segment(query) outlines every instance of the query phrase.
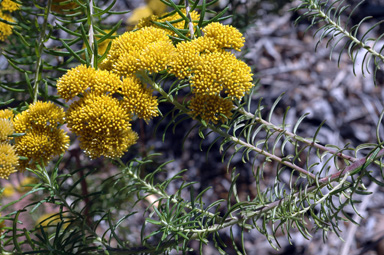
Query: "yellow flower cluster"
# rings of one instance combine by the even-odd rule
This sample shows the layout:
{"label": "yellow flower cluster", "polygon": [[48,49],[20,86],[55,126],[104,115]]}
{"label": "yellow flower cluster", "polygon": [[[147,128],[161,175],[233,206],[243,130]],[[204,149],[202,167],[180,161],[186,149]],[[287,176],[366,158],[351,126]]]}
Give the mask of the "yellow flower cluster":
{"label": "yellow flower cluster", "polygon": [[145,69],[151,72],[158,72],[166,69],[174,56],[174,46],[164,30],[153,27],[147,27],[134,32],[127,32],[115,39],[112,43],[111,48],[106,59],[101,64],[99,68],[112,71],[122,76],[128,76],[136,72],[141,69]]}
{"label": "yellow flower cluster", "polygon": [[13,114],[11,110],[5,109],[7,110],[0,110],[0,178],[8,179],[9,175],[17,171],[16,168],[18,165],[18,158],[16,154],[15,149],[10,143],[10,137],[8,137],[14,133],[14,127],[12,119],[13,118]]}
{"label": "yellow flower cluster", "polygon": [[151,90],[143,86],[140,80],[131,75],[126,76],[122,81],[118,74],[105,70],[97,70],[82,65],[70,70],[58,80],[57,85],[58,92],[62,98],[69,100],[80,94],[81,98],[71,104],[66,114],[66,118],[69,128],[79,136],[80,146],[90,158],[96,158],[102,156],[110,158],[117,158],[122,156],[128,149],[132,145],[136,143],[138,136],[131,128],[130,122],[133,114],[147,121],[152,118],[158,115],[157,108],[158,103]]}
{"label": "yellow flower cluster", "polygon": [[[0,21],[0,41],[5,41],[8,36],[12,34],[12,30],[13,26],[11,25]],[[2,13],[0,9],[0,18],[9,22],[14,22],[14,19],[8,14]]]}
{"label": "yellow flower cluster", "polygon": [[55,156],[64,153],[67,149],[69,145],[69,138],[63,130],[58,128],[58,126],[63,124],[65,115],[63,109],[55,105],[51,102],[41,102],[39,101],[29,106],[29,109],[14,117],[14,125],[16,133],[24,133],[24,135],[15,138],[15,147],[18,156],[28,157],[28,160],[20,161],[21,168],[30,167],[34,167],[34,163],[46,163]]}
{"label": "yellow flower cluster", "polygon": [[16,167],[18,166],[18,162],[19,158],[16,154],[14,147],[8,143],[0,143],[0,178],[7,179],[11,173],[17,172]]}
{"label": "yellow flower cluster", "polygon": [[[6,21],[11,22],[15,22],[15,20],[11,17],[9,13],[16,11],[20,9],[20,5],[16,3],[11,0],[3,0],[0,5],[0,18]],[[8,24],[0,21],[0,41],[5,41],[8,36],[12,34],[13,25]]]}
{"label": "yellow flower cluster", "polygon": [[195,117],[200,116],[200,118],[207,122],[211,121],[212,123],[217,124],[220,120],[220,122],[224,122],[232,115],[231,111],[233,107],[232,101],[227,98],[223,98],[218,95],[209,95],[197,94],[191,99],[189,107],[193,116]]}
{"label": "yellow flower cluster", "polygon": [[223,94],[232,99],[240,99],[253,87],[251,68],[244,62],[236,58],[234,54],[230,53],[226,49],[240,50],[244,43],[244,39],[241,33],[235,28],[217,23],[211,23],[203,29],[204,35],[196,39],[189,41],[184,41],[176,45],[175,56],[168,71],[181,79],[189,78],[191,83],[192,91],[196,96],[190,106],[195,117],[200,116],[203,120],[215,123],[226,120],[223,118],[219,118],[220,114],[230,117],[230,112],[227,107],[230,101],[220,101],[221,105],[217,108],[207,107],[207,104],[201,104],[197,103],[204,99],[213,98],[220,98]]}
{"label": "yellow flower cluster", "polygon": [[4,11],[12,12],[16,11],[20,9],[20,4],[16,3],[11,0],[3,0],[1,3],[1,10]]}

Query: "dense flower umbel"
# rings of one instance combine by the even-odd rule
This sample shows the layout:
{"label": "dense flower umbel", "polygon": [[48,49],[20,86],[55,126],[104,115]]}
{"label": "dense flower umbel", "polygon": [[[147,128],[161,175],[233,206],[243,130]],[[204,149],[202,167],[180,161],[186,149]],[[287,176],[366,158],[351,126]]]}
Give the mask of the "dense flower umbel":
{"label": "dense flower umbel", "polygon": [[13,112],[10,110],[6,109],[4,110],[0,110],[0,143],[2,142],[6,142],[9,140],[9,136],[13,134],[14,132],[14,128],[12,118],[13,120]]}
{"label": "dense flower umbel", "polygon": [[19,163],[18,164],[19,159],[17,155],[13,146],[7,143],[0,143],[0,178],[7,179],[11,173],[13,173],[17,171],[16,169]]}
{"label": "dense flower umbel", "polygon": [[73,98],[79,94],[84,92],[88,88],[94,84],[96,80],[96,71],[94,68],[88,67],[84,65],[80,65],[70,70],[58,80],[57,85],[58,94],[67,101]]}
{"label": "dense flower umbel", "polygon": [[221,122],[225,122],[228,117],[229,119],[232,114],[231,112],[233,105],[232,101],[229,99],[225,99],[217,95],[205,95],[197,94],[191,99],[189,107],[194,117],[198,117],[198,116],[202,119],[207,122],[211,121],[212,123],[216,124],[220,121]]}
{"label": "dense flower umbel", "polygon": [[20,9],[20,4],[18,4],[10,0],[3,0],[1,3],[1,10],[4,11],[12,12]]}
{"label": "dense flower umbel", "polygon": [[245,40],[241,33],[235,28],[229,25],[224,25],[220,23],[216,22],[213,22],[208,25],[203,29],[204,37],[213,38],[218,48],[231,48],[240,51],[240,48],[243,47]]}
{"label": "dense flower umbel", "polygon": [[0,144],[1,142],[5,142],[10,138],[8,137],[14,133],[14,129],[12,121],[8,119],[4,118],[0,118]]}
{"label": "dense flower umbel", "polygon": [[72,129],[79,136],[80,146],[90,158],[96,158],[102,156],[113,158],[122,156],[132,144],[136,143],[137,136],[130,128],[130,123],[131,117],[130,113],[124,109],[123,105],[118,99],[114,98],[110,95],[99,95],[96,93],[90,93],[71,105],[67,113],[67,117],[68,127]]}
{"label": "dense flower umbel", "polygon": [[[12,34],[12,30],[13,26],[0,21],[0,41],[5,41],[7,37],[11,35]],[[4,14],[0,9],[0,18],[9,22],[15,22],[14,19],[8,14]]]}
{"label": "dense flower umbel", "polygon": [[4,109],[6,110],[0,110],[0,118],[3,118],[11,120],[13,119],[13,115],[14,116],[12,111],[8,109]]}
{"label": "dense flower umbel", "polygon": [[123,106],[128,112],[135,113],[138,117],[143,119],[147,121],[154,117],[158,115],[157,105],[158,106],[157,98],[152,95],[152,90],[145,87],[140,81],[140,80],[132,76],[126,78],[124,78],[123,83],[122,91],[120,93],[124,96],[123,101]]}
{"label": "dense flower umbel", "polygon": [[252,76],[250,67],[243,62],[239,60],[232,54],[228,52],[213,52],[215,53],[205,54],[201,56],[199,64],[195,66],[195,71],[191,78],[191,84],[196,93],[212,95],[218,94],[223,90],[231,97],[241,99],[247,91],[249,91],[252,86]]}
{"label": "dense flower umbel", "polygon": [[115,39],[112,43],[111,48],[106,59],[101,63],[100,67],[101,69],[110,70],[120,75],[125,76],[132,74],[141,69],[146,69],[157,72],[166,69],[173,56],[172,52],[174,48],[171,41],[164,30],[152,27],[147,27],[135,32],[127,32]]}
{"label": "dense flower umbel", "polygon": [[29,167],[33,167],[35,162],[39,163],[41,162],[46,163],[55,156],[63,153],[68,148],[69,142],[69,138],[64,131],[58,128],[59,125],[63,124],[65,115],[63,109],[50,102],[41,102],[39,101],[29,106],[29,109],[14,117],[14,125],[16,133],[25,133],[25,135],[15,138],[15,147],[18,155],[26,157],[30,160],[20,161],[21,168]]}

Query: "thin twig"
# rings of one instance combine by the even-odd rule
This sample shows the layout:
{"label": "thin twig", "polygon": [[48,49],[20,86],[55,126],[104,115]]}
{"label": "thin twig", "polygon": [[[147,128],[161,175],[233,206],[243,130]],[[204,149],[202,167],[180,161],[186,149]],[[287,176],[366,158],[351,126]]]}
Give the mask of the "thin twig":
{"label": "thin twig", "polygon": [[189,20],[188,25],[190,33],[191,39],[194,39],[195,38],[194,33],[194,29],[191,15],[190,14],[190,10],[189,1],[187,0],[185,0],[186,12],[186,16]]}
{"label": "thin twig", "polygon": [[45,7],[44,19],[40,33],[38,45],[38,53],[36,62],[35,73],[34,85],[33,98],[33,102],[36,102],[37,100],[39,89],[39,83],[43,66],[42,59],[42,53],[44,45],[44,43],[46,40],[46,32],[48,21],[48,17],[50,13],[52,4],[52,0],[48,0],[48,3],[46,9]]}
{"label": "thin twig", "polygon": [[257,122],[265,125],[279,132],[291,137],[296,140],[304,143],[308,145],[316,148],[322,151],[326,151],[341,158],[345,159],[349,161],[354,162],[358,160],[357,158],[347,155],[346,155],[331,148],[326,147],[317,143],[312,140],[312,141],[299,136],[287,130],[281,128],[277,126],[272,123],[255,116],[255,115],[249,112],[248,112],[242,108],[234,107],[235,110],[237,110],[244,115],[251,119],[253,119]]}
{"label": "thin twig", "polygon": [[93,0],[90,0],[89,3],[90,22],[90,24],[88,37],[89,41],[89,45],[90,45],[92,50],[91,59],[91,66],[94,67],[94,64],[95,54],[97,54],[97,52],[95,52],[94,41],[94,36],[93,19]]}

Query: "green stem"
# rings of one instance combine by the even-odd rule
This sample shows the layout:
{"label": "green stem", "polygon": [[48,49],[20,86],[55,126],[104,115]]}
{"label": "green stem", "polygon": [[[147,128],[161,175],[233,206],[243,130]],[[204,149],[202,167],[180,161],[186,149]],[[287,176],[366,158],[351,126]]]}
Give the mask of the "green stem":
{"label": "green stem", "polygon": [[296,140],[304,143],[308,145],[316,148],[322,151],[326,151],[341,158],[345,159],[349,161],[354,162],[358,160],[357,158],[350,156],[344,154],[335,150],[316,143],[312,140],[307,139],[297,135],[285,129],[283,129],[277,126],[272,123],[255,116],[255,115],[249,112],[248,112],[242,108],[235,107],[234,109],[236,110],[245,116],[251,119],[253,119],[257,122],[264,125],[269,128],[271,128],[276,131],[280,133],[284,133],[286,135],[291,137]]}
{"label": "green stem", "polygon": [[36,72],[34,82],[33,98],[33,102],[34,104],[37,100],[39,89],[39,83],[41,79],[41,75],[43,66],[42,61],[42,54],[45,40],[46,40],[46,32],[48,21],[48,16],[49,16],[52,4],[52,0],[48,0],[48,3],[46,9],[45,7],[44,19],[41,30],[38,43],[37,56],[35,71]]}
{"label": "green stem", "polygon": [[384,56],[379,53],[367,44],[362,41],[361,41],[351,33],[347,31],[347,30],[343,28],[336,22],[331,19],[327,14],[322,11],[321,7],[314,2],[314,1],[310,0],[307,8],[308,10],[315,9],[318,13],[320,18],[321,17],[326,23],[331,24],[333,28],[349,38],[350,39],[355,43],[366,50],[371,54],[376,57],[380,59],[384,62]]}

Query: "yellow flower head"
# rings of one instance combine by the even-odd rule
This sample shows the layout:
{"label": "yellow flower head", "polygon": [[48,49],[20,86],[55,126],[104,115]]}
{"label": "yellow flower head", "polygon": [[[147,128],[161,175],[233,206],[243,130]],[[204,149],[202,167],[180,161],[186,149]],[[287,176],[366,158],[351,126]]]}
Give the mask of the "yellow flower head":
{"label": "yellow flower head", "polygon": [[[112,43],[111,48],[106,59],[101,63],[100,68],[112,71],[120,75],[125,76],[129,75],[146,66],[143,65],[143,61],[147,57],[144,55],[148,53],[147,47],[154,47],[150,44],[157,42],[170,42],[170,40],[164,31],[160,29],[152,27],[148,27],[134,32],[127,32],[115,39]],[[168,44],[161,44],[157,46],[168,52],[170,49]],[[157,65],[160,66],[164,66],[163,62],[151,64],[152,67]],[[159,57],[155,60],[163,61],[163,58]]]}
{"label": "yellow flower head", "polygon": [[14,129],[12,121],[8,119],[2,118],[0,118],[0,143],[8,140],[10,135],[11,135],[14,133]]}
{"label": "yellow flower head", "polygon": [[55,105],[51,102],[41,102],[39,101],[29,106],[29,109],[14,117],[14,125],[16,133],[25,133],[25,135],[15,138],[15,147],[18,155],[26,157],[30,160],[20,162],[22,168],[33,165],[36,162],[40,163],[40,161],[47,162],[55,156],[63,153],[69,147],[69,138],[64,131],[58,128],[59,124],[63,124],[65,115],[63,109]]}
{"label": "yellow flower head", "polygon": [[123,105],[126,110],[131,113],[138,115],[138,117],[143,119],[147,121],[154,117],[158,116],[158,109],[157,111],[158,102],[156,97],[152,95],[152,90],[145,87],[141,84],[140,80],[132,76],[124,78],[123,83],[122,91],[120,92],[123,97]]}
{"label": "yellow flower head", "polygon": [[25,111],[20,114],[15,116],[14,123],[15,129],[17,133],[23,133],[34,128],[44,129],[45,128],[56,128],[60,124],[64,124],[64,118],[65,114],[62,108],[55,105],[51,102],[44,102],[38,101],[33,104]]}
{"label": "yellow flower head", "polygon": [[243,62],[237,59],[232,53],[222,51],[224,52],[217,52],[201,55],[201,62],[200,62],[191,78],[191,84],[195,92],[193,93],[209,95],[218,95],[223,90],[231,97],[240,99],[249,91],[252,86],[252,75],[250,67]]}
{"label": "yellow flower head", "polygon": [[24,136],[15,138],[15,147],[18,155],[21,156],[26,157],[30,160],[24,160],[20,161],[21,168],[23,169],[27,167],[34,167],[34,163],[38,163],[42,162],[45,164],[55,156],[59,155],[63,153],[68,149],[69,143],[69,138],[63,130],[55,128],[50,129],[44,128],[35,128],[27,132]]}
{"label": "yellow flower head", "polygon": [[205,95],[197,94],[191,99],[189,107],[192,113],[195,118],[199,116],[203,120],[207,122],[211,122],[217,124],[219,121],[225,123],[226,119],[231,117],[232,114],[231,111],[233,107],[232,101],[228,99],[225,99],[217,95]]}
{"label": "yellow flower head", "polygon": [[10,0],[3,0],[1,3],[1,10],[6,11],[12,12],[20,9],[20,4],[18,4]]}
{"label": "yellow flower head", "polygon": [[177,44],[174,56],[171,63],[170,73],[174,74],[177,77],[182,79],[188,77],[194,71],[201,61],[200,55],[203,54],[212,52],[223,51],[217,48],[216,44],[212,38],[200,37],[191,41],[184,41]]}
{"label": "yellow flower head", "polygon": [[102,94],[113,94],[117,92],[121,88],[122,84],[122,82],[120,78],[117,74],[104,70],[96,70],[95,82],[94,83],[90,85],[90,91],[97,94],[101,95]]}
{"label": "yellow flower head", "polygon": [[219,48],[231,48],[240,51],[240,48],[243,47],[245,40],[241,33],[235,28],[229,25],[224,25],[220,23],[216,22],[214,22],[207,25],[203,30],[204,34],[204,38],[205,37],[213,38]]}
{"label": "yellow flower head", "polygon": [[150,44],[142,51],[141,58],[141,68],[148,70],[148,71],[156,73],[166,69],[172,60],[174,56],[175,52],[175,48],[170,40],[168,41],[161,41]]}
{"label": "yellow flower head", "polygon": [[0,143],[0,178],[7,179],[11,173],[17,172],[16,168],[18,165],[19,159],[17,155],[13,146],[7,143]]}
{"label": "yellow flower head", "polygon": [[94,68],[83,65],[78,66],[70,70],[58,80],[57,85],[58,94],[67,101],[73,98],[80,93],[84,93],[85,90],[90,87],[95,83],[96,71]]}
{"label": "yellow flower head", "polygon": [[[9,35],[10,36],[12,34],[12,30],[13,26],[0,21],[0,41],[5,41]],[[15,22],[15,21],[9,14],[5,14],[0,11],[0,18],[9,22]]]}
{"label": "yellow flower head", "polygon": [[123,106],[118,99],[114,98],[110,95],[98,95],[94,93],[90,93],[85,95],[82,99],[72,104],[67,112],[67,117],[68,127],[79,136],[80,146],[90,158],[96,158],[102,156],[113,158],[122,156],[132,144],[136,143],[137,135],[135,137],[130,128],[130,122],[131,118],[130,114]]}
{"label": "yellow flower head", "polygon": [[0,118],[2,118],[12,120],[14,115],[13,116],[13,112],[11,110],[7,109],[3,110],[0,110]]}
{"label": "yellow flower head", "polygon": [[110,136],[101,134],[96,135],[92,134],[88,136],[79,136],[80,146],[91,159],[97,158],[103,156],[109,158],[118,158],[122,156],[129,148],[131,146],[137,142],[138,137],[137,133],[133,131],[130,127],[125,128],[127,129],[122,129],[111,135]]}
{"label": "yellow flower head", "polygon": [[82,99],[70,105],[70,107],[67,112],[67,119],[68,127],[78,135],[83,136],[89,136],[92,134],[103,134],[110,135],[122,129],[125,129],[130,126],[129,120],[131,120],[130,115],[127,111],[125,111],[118,99],[114,98],[110,95],[98,95],[94,93],[86,94]]}

